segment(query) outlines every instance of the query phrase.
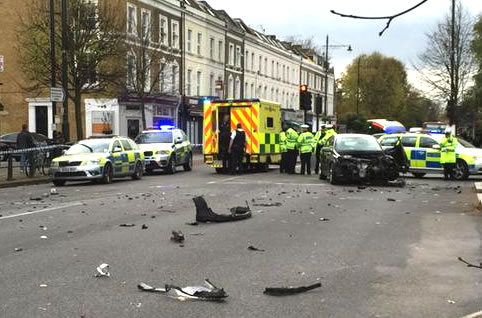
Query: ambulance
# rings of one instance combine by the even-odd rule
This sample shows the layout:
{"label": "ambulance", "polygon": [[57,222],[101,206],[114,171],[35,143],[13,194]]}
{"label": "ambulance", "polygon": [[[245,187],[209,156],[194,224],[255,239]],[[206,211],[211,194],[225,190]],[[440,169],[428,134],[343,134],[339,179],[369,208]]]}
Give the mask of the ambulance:
{"label": "ambulance", "polygon": [[214,168],[219,173],[224,171],[228,168],[223,166],[223,161],[220,152],[219,138],[220,136],[220,127],[225,121],[229,124],[230,132],[234,131],[239,122],[246,134],[246,155],[243,161],[246,168],[255,169],[259,171],[267,171],[270,164],[279,164],[281,160],[281,153],[279,141],[279,135],[282,129],[281,108],[280,104],[264,100],[256,99],[245,99],[243,100],[225,100],[207,101],[204,103],[203,134],[203,145],[204,163]]}

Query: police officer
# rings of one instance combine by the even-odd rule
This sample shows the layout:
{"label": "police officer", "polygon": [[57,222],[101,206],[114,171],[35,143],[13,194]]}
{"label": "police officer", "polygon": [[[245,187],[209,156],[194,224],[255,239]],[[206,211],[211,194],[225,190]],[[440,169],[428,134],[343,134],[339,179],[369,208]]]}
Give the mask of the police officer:
{"label": "police officer", "polygon": [[457,138],[453,137],[450,129],[445,129],[445,136],[440,143],[441,151],[441,158],[440,162],[442,163],[444,170],[444,179],[446,180],[450,179],[454,179],[454,170],[456,163],[456,155],[455,150],[458,142]]}
{"label": "police officer", "polygon": [[[318,142],[320,149],[320,172],[322,171],[323,167],[322,166],[323,164],[321,160],[321,150],[326,144],[328,140],[337,134],[332,124],[328,124],[326,125],[325,126],[325,133],[324,135]],[[320,174],[320,180],[321,178],[321,173]]]}
{"label": "police officer", "polygon": [[[26,149],[35,147],[35,145],[34,140],[32,135],[28,130],[28,125],[23,123],[21,132],[17,135],[16,143],[17,149]],[[32,156],[32,152],[26,153],[28,152],[22,152],[21,154],[21,158],[20,171],[24,171],[26,165],[26,161],[28,156]]]}
{"label": "police officer", "polygon": [[318,131],[316,133],[314,137],[315,157],[315,173],[317,174],[319,173],[320,161],[320,155],[321,147],[319,143],[320,140],[324,137],[325,133],[325,124],[321,124]]}
{"label": "police officer", "polygon": [[232,132],[231,136],[231,140],[229,146],[229,150],[228,150],[231,155],[231,174],[241,173],[241,167],[243,159],[245,155],[246,139],[246,135],[242,128],[242,125],[238,122],[236,130]]}
{"label": "police officer", "polygon": [[297,160],[298,153],[297,146],[297,140],[299,136],[297,132],[292,128],[291,127],[287,129],[286,134],[287,140],[286,138],[287,158],[286,169],[288,174],[294,174],[295,172],[295,168]]}
{"label": "police officer", "polygon": [[281,158],[280,169],[280,173],[284,173],[287,172],[287,153],[288,155],[286,144],[287,138],[286,133],[287,127],[285,123],[283,126],[283,131],[281,131],[279,136],[280,144]]}
{"label": "police officer", "polygon": [[227,113],[223,118],[223,121],[220,123],[219,128],[219,152],[222,162],[223,168],[223,172],[228,172],[228,164],[230,156],[229,152],[228,152],[230,141],[231,128],[230,127],[230,117]]}
{"label": "police officer", "polygon": [[311,176],[311,157],[313,150],[313,144],[314,138],[313,134],[309,130],[309,125],[302,125],[303,132],[299,136],[297,140],[298,144],[298,148],[300,152],[301,164],[301,170],[300,175],[304,175],[306,169],[307,174]]}

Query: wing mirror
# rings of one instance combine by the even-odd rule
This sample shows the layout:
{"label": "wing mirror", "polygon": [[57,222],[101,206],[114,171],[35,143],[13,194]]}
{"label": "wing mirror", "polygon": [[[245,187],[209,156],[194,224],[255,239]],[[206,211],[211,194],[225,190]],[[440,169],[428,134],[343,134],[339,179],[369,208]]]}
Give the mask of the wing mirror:
{"label": "wing mirror", "polygon": [[120,147],[115,147],[114,149],[114,153],[122,152],[122,148]]}
{"label": "wing mirror", "polygon": [[432,148],[432,149],[439,150],[441,149],[440,145],[436,144],[437,145],[433,145]]}

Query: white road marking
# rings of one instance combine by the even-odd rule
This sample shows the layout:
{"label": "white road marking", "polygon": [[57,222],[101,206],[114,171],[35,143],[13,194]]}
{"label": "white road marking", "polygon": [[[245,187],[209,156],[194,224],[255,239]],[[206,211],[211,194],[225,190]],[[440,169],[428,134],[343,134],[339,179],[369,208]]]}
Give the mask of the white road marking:
{"label": "white road marking", "polygon": [[241,177],[242,176],[234,176],[236,177],[232,177],[220,180],[208,182],[207,184],[213,184],[226,182],[234,180]]}
{"label": "white road marking", "polygon": [[82,202],[73,202],[71,203],[59,206],[53,207],[35,211],[22,213],[13,215],[11,215],[0,217],[0,220],[8,219],[13,218],[29,215],[53,211],[60,209],[71,208],[69,207],[79,206],[83,204]]}

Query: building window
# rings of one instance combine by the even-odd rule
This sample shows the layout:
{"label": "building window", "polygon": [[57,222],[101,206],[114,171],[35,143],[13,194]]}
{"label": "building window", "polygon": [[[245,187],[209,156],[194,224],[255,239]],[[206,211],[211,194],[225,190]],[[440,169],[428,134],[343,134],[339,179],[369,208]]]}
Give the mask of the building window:
{"label": "building window", "polygon": [[268,88],[266,85],[264,88],[264,92],[263,97],[264,99],[268,99]]}
{"label": "building window", "polygon": [[188,96],[192,96],[192,90],[191,92],[192,82],[192,70],[187,70],[186,83],[186,93]]}
{"label": "building window", "polygon": [[151,58],[148,56],[145,57],[144,74],[144,92],[150,92],[151,90]]}
{"label": "building window", "polygon": [[212,60],[214,59],[215,51],[214,53],[215,47],[215,40],[214,38],[210,38],[210,55],[209,55]]}
{"label": "building window", "polygon": [[168,45],[168,21],[167,17],[160,15],[159,18],[159,38],[160,44],[164,45]]}
{"label": "building window", "polygon": [[251,93],[251,95],[250,93],[251,98],[255,98],[255,96],[256,98],[254,89],[254,85],[252,82],[251,86],[251,90],[250,88]]}
{"label": "building window", "polygon": [[171,46],[176,49],[180,48],[179,47],[179,38],[180,40],[179,33],[179,23],[176,21],[172,21],[171,27],[172,31],[171,30],[172,34],[171,42],[172,40]]}
{"label": "building window", "polygon": [[137,26],[137,11],[136,6],[133,5],[129,3],[127,3],[127,33],[135,35],[137,34],[136,30]]}
{"label": "building window", "polygon": [[289,84],[290,81],[290,69],[291,68],[287,67],[287,79],[286,79]]}
{"label": "building window", "polygon": [[127,59],[127,85],[130,89],[134,89],[136,85],[136,59],[135,55],[131,54],[128,54]]}
{"label": "building window", "polygon": [[259,57],[258,71],[261,75],[262,67],[262,56],[259,56]]}
{"label": "building window", "polygon": [[279,80],[280,78],[280,65],[277,61],[276,66],[276,79]]}
{"label": "building window", "polygon": [[209,94],[210,96],[214,96],[215,92],[214,87],[215,83],[213,82],[215,81],[214,78],[214,74],[210,74],[209,85]]}
{"label": "building window", "polygon": [[234,87],[234,82],[232,76],[230,75],[228,82],[228,98],[233,99]]}
{"label": "building window", "polygon": [[224,60],[223,57],[223,43],[224,42],[220,41],[218,43],[218,61],[222,62]]}
{"label": "building window", "polygon": [[264,60],[264,73],[267,77],[268,75],[268,60],[266,57]]}
{"label": "building window", "polygon": [[241,83],[239,78],[237,76],[235,84],[235,97],[236,99],[240,99],[241,97]]}
{"label": "building window", "polygon": [[228,62],[229,60],[229,65],[235,66],[234,65],[234,46],[235,45],[231,44],[229,46],[229,57]]}
{"label": "building window", "polygon": [[271,62],[271,77],[274,78],[275,63],[274,60]]}
{"label": "building window", "polygon": [[176,60],[172,66],[172,73],[171,71],[172,76],[171,83],[172,81],[173,89],[173,94],[177,94],[179,91],[179,67]]}
{"label": "building window", "polygon": [[236,62],[235,61],[236,67],[241,67],[241,47],[237,46],[236,49],[236,58],[235,56]]}
{"label": "building window", "polygon": [[254,72],[255,70],[255,53],[252,53],[251,56],[251,71]]}
{"label": "building window", "polygon": [[282,81],[285,81],[286,75],[286,68],[284,64],[282,67]]}
{"label": "building window", "polygon": [[274,88],[271,88],[271,96],[270,100],[273,101],[274,99]]}
{"label": "building window", "polygon": [[197,53],[200,57],[202,54],[201,50],[202,44],[202,33],[198,33],[197,36]]}
{"label": "building window", "polygon": [[141,12],[142,32],[142,39],[146,41],[150,41],[151,37],[151,13],[150,11],[146,9],[142,9]]}
{"label": "building window", "polygon": [[187,50],[188,52],[192,52],[192,30],[189,29],[187,32]]}
{"label": "building window", "polygon": [[243,95],[245,99],[246,98],[248,97],[248,83],[245,83]]}
{"label": "building window", "polygon": [[167,63],[163,60],[160,61],[159,81],[159,90],[161,94],[165,92],[166,91],[167,77],[168,68]]}
{"label": "building window", "polygon": [[[249,53],[247,50],[245,53],[245,67],[244,65],[245,70],[248,70],[249,64]],[[245,93],[246,95],[246,92]]]}
{"label": "building window", "polygon": [[202,74],[201,72],[197,72],[197,78],[196,85],[197,83],[196,90],[196,94],[197,96],[201,96],[201,88]]}

